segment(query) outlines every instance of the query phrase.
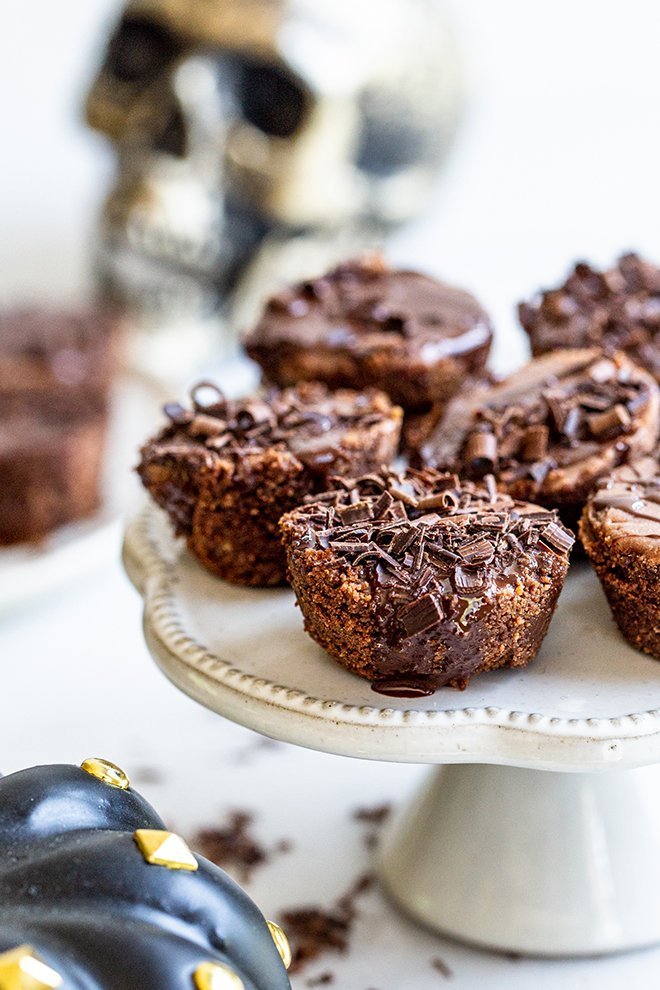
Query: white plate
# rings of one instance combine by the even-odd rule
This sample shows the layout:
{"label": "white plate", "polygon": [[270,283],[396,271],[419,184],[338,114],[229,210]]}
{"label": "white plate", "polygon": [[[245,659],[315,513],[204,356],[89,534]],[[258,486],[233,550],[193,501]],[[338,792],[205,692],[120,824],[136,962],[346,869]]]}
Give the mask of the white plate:
{"label": "white plate", "polygon": [[481,675],[464,693],[445,688],[424,699],[386,699],[371,691],[369,684],[336,664],[306,635],[290,589],[258,590],[232,586],[204,571],[173,536],[163,513],[149,504],[127,529],[124,557],[128,572],[145,598],[144,622],[148,646],[164,671],[182,690],[213,710],[262,733],[305,746],[339,754],[394,761],[439,763],[480,762],[559,770],[593,770],[660,763],[660,664],[628,646],[615,627],[596,577],[587,564],[573,565],[548,635],[536,660],[528,668]]}
{"label": "white plate", "polygon": [[121,537],[123,514],[134,504],[139,493],[139,486],[132,470],[136,463],[138,447],[159,420],[160,410],[164,397],[160,387],[149,379],[132,372],[125,372],[120,377],[114,390],[102,488],[102,504],[98,513],[90,519],[61,527],[37,547],[25,544],[0,549],[0,612],[6,612],[53,591],[87,572],[108,562],[116,556]]}

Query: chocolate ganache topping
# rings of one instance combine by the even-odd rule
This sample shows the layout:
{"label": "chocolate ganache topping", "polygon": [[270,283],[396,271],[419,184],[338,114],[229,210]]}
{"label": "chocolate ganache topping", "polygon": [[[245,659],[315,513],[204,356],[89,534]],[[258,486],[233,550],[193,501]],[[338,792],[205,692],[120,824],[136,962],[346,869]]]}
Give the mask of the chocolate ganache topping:
{"label": "chocolate ganache topping", "polygon": [[636,480],[615,479],[594,494],[590,504],[596,509],[615,509],[641,520],[647,520],[657,524],[657,532],[648,529],[643,532],[645,536],[660,538],[660,473],[654,477]]}
{"label": "chocolate ganache topping", "polygon": [[310,469],[317,467],[320,471],[345,442],[347,430],[366,429],[392,419],[392,430],[398,429],[401,415],[392,415],[393,408],[385,396],[372,389],[360,394],[347,390],[332,392],[319,383],[303,383],[300,387],[281,390],[271,389],[261,397],[251,397],[234,400],[227,398],[213,382],[200,382],[191,391],[192,409],[186,409],[178,403],[168,404],[163,408],[172,425],[161,434],[161,442],[177,437],[185,443],[193,442],[203,446],[212,455],[216,453],[240,459],[241,455],[261,449],[281,447],[292,452]]}
{"label": "chocolate ganache topping", "polygon": [[565,283],[559,288],[542,292],[529,303],[521,303],[519,307],[520,320],[531,339],[533,354],[538,355],[558,348],[600,345],[609,351],[622,350],[660,380],[660,268],[630,253],[621,257],[612,269],[601,273],[584,262],[577,263]]}
{"label": "chocolate ganache topping", "polygon": [[[344,263],[325,275],[284,290],[270,299],[266,311],[271,320],[278,314],[287,314],[287,335],[301,337],[308,341],[316,338],[323,344],[341,346],[348,341],[367,350],[376,346],[400,346],[396,343],[419,338],[422,346],[426,340],[442,336],[448,338],[444,346],[447,351],[467,349],[489,339],[491,335],[490,322],[484,310],[469,293],[413,271],[391,269],[380,259]],[[276,333],[273,323],[262,325],[262,334]]]}
{"label": "chocolate ganache topping", "polygon": [[471,294],[414,271],[390,269],[379,256],[345,263],[318,278],[295,285],[270,298],[259,321],[246,338],[247,353],[262,366],[267,380],[283,386],[316,379],[335,387],[363,388],[370,385],[382,388],[396,402],[408,409],[424,409],[427,405],[453,396],[467,375],[478,376],[483,370],[491,344],[492,328],[488,315]]}
{"label": "chocolate ganache topping", "polygon": [[367,581],[371,597],[370,613],[376,631],[373,660],[362,673],[372,680],[374,689],[382,693],[403,696],[427,695],[446,683],[463,688],[476,671],[505,664],[507,659],[491,662],[494,647],[488,615],[501,604],[504,608],[531,585],[555,585],[549,598],[534,615],[536,638],[531,656],[535,655],[548,623],[563,579],[574,537],[560,522],[557,513],[516,501],[497,491],[491,475],[480,484],[459,480],[455,474],[410,469],[406,474],[388,473],[365,476],[355,481],[336,479],[337,489],[320,496],[282,520],[285,542],[293,538],[292,561],[299,550],[319,552],[328,567],[348,568],[354,579]]}
{"label": "chocolate ganache topping", "polygon": [[537,359],[498,385],[477,389],[453,401],[429,441],[422,448],[421,457],[425,464],[454,470],[474,480],[494,472],[498,485],[514,496],[561,504],[581,503],[596,480],[617,465],[648,452],[655,445],[658,429],[658,392],[655,380],[620,354],[608,358],[599,350],[560,351]]}

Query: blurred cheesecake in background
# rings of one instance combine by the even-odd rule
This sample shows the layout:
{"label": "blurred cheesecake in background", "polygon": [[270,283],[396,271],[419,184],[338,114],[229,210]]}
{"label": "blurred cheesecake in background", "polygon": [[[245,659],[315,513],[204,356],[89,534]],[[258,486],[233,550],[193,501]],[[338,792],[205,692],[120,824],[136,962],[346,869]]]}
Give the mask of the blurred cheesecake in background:
{"label": "blurred cheesecake in background", "polygon": [[117,360],[119,336],[117,319],[106,310],[72,310],[12,309],[0,314],[0,545],[41,541],[58,526],[93,515],[100,505],[100,478],[108,423],[110,392]]}

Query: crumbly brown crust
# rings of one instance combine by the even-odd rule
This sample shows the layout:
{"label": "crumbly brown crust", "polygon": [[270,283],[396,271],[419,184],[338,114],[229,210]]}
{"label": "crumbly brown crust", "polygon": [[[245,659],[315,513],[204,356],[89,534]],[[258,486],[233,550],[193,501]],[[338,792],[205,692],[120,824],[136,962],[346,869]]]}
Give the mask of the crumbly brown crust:
{"label": "crumbly brown crust", "polygon": [[609,352],[617,350],[625,352],[633,361],[646,369],[660,381],[660,269],[631,253],[621,257],[612,269],[602,273],[583,262],[576,265],[564,284],[555,289],[541,292],[530,302],[521,303],[519,307],[520,320],[530,339],[534,356],[561,348],[601,346]]}
{"label": "crumbly brown crust", "polygon": [[649,459],[639,467],[618,473],[593,493],[584,510],[580,523],[580,536],[605,591],[613,616],[625,638],[636,648],[660,659],[660,468]]}
{"label": "crumbly brown crust", "polygon": [[346,387],[358,389],[373,386],[383,389],[393,401],[411,411],[452,398],[468,375],[479,375],[485,366],[493,334],[488,316],[472,295],[415,272],[391,270],[379,258],[342,264],[324,276],[292,287],[270,299],[258,324],[246,339],[247,354],[260,364],[267,380],[283,387],[310,380],[321,380],[333,388]]}
{"label": "crumbly brown crust", "polygon": [[534,658],[545,635],[565,577],[573,536],[559,523],[557,513],[515,501],[496,491],[491,478],[482,486],[460,481],[455,476],[427,470],[375,475],[349,482],[283,517],[280,524],[287,555],[289,574],[309,634],[346,668],[370,680],[380,693],[408,696],[428,694],[445,685],[462,688],[478,673],[504,666],[523,666]]}
{"label": "crumbly brown crust", "polygon": [[143,483],[157,503],[166,510],[178,534],[185,536],[191,550],[208,569],[231,582],[259,586],[280,584],[286,580],[286,566],[278,528],[279,517],[301,503],[307,495],[326,488],[333,473],[358,474],[389,464],[397,449],[402,412],[381,393],[372,390],[362,395],[345,390],[332,393],[318,383],[238,401],[226,400],[216,387],[202,382],[193,390],[191,410],[174,403],[164,407],[171,424],[143,447],[138,471]]}
{"label": "crumbly brown crust", "polygon": [[607,358],[600,349],[560,351],[538,358],[500,384],[475,389],[454,399],[428,441],[421,448],[421,461],[429,466],[449,469],[474,480],[492,471],[499,487],[513,497],[560,509],[566,524],[576,526],[583,504],[597,481],[618,466],[636,460],[655,448],[660,424],[660,394],[655,379],[619,353]]}
{"label": "crumbly brown crust", "polygon": [[104,311],[50,311],[32,309],[7,311],[0,314],[0,545],[42,540],[57,526],[90,516],[97,510],[100,500],[99,485],[113,371],[115,365],[118,338],[116,320]]}

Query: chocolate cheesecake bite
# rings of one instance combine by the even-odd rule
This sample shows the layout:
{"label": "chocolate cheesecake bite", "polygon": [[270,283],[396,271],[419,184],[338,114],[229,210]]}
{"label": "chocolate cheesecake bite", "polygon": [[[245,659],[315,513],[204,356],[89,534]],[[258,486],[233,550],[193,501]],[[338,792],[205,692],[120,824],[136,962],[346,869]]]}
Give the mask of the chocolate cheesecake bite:
{"label": "chocolate cheesecake bite", "polygon": [[283,387],[310,380],[320,380],[332,387],[366,388],[371,385],[380,388],[406,410],[424,410],[455,395],[467,375],[479,375],[485,366],[493,334],[488,316],[472,295],[417,272],[391,269],[378,257],[344,263],[320,278],[300,283],[270,298],[259,321],[246,340],[246,351],[261,367],[267,380]]}
{"label": "chocolate cheesecake bite", "polygon": [[659,390],[654,378],[620,353],[607,358],[599,349],[563,350],[538,358],[499,384],[478,388],[453,400],[428,441],[421,447],[420,460],[428,466],[453,470],[465,478],[476,480],[492,472],[499,488],[516,498],[537,502],[549,508],[558,508],[566,524],[576,526],[582,507],[597,481],[617,466],[636,460],[655,448],[660,420]]}
{"label": "chocolate cheesecake bite", "polygon": [[397,449],[402,413],[381,392],[330,391],[318,382],[242,400],[227,400],[214,384],[200,383],[192,392],[192,409],[173,403],[164,408],[171,423],[142,448],[138,473],[153,498],[168,513],[177,534],[185,536],[191,552],[211,571],[233,583],[262,586],[280,584],[286,580],[286,564],[277,526],[281,516],[302,502],[306,495],[326,489],[333,474],[355,476],[390,463]]}
{"label": "chocolate cheesecake bite", "polygon": [[61,525],[90,516],[99,508],[101,470],[118,340],[118,323],[110,313],[98,310],[76,310],[16,309],[0,313],[0,545],[40,541]]}
{"label": "chocolate cheesecake bite", "polygon": [[645,368],[660,382],[660,268],[630,253],[621,257],[613,268],[602,273],[584,262],[576,264],[564,284],[555,289],[543,291],[530,301],[521,303],[518,309],[520,321],[530,338],[533,355],[539,355],[559,348],[600,346],[609,352],[617,350],[625,352],[635,362]]}
{"label": "chocolate cheesecake bite", "polygon": [[386,473],[340,483],[338,488],[291,512],[280,521],[290,577],[309,634],[343,666],[370,681],[375,690],[388,695],[412,697],[430,694],[445,685],[464,689],[475,674],[505,666],[524,666],[535,657],[546,633],[565,577],[574,536],[559,522],[558,513],[516,501],[496,491],[492,478],[477,484],[428,469],[404,474]]}
{"label": "chocolate cheesecake bite", "polygon": [[622,633],[631,645],[660,660],[660,468],[656,460],[648,459],[638,465],[615,473],[592,494],[584,510],[580,523],[580,538],[602,584],[614,618]]}

